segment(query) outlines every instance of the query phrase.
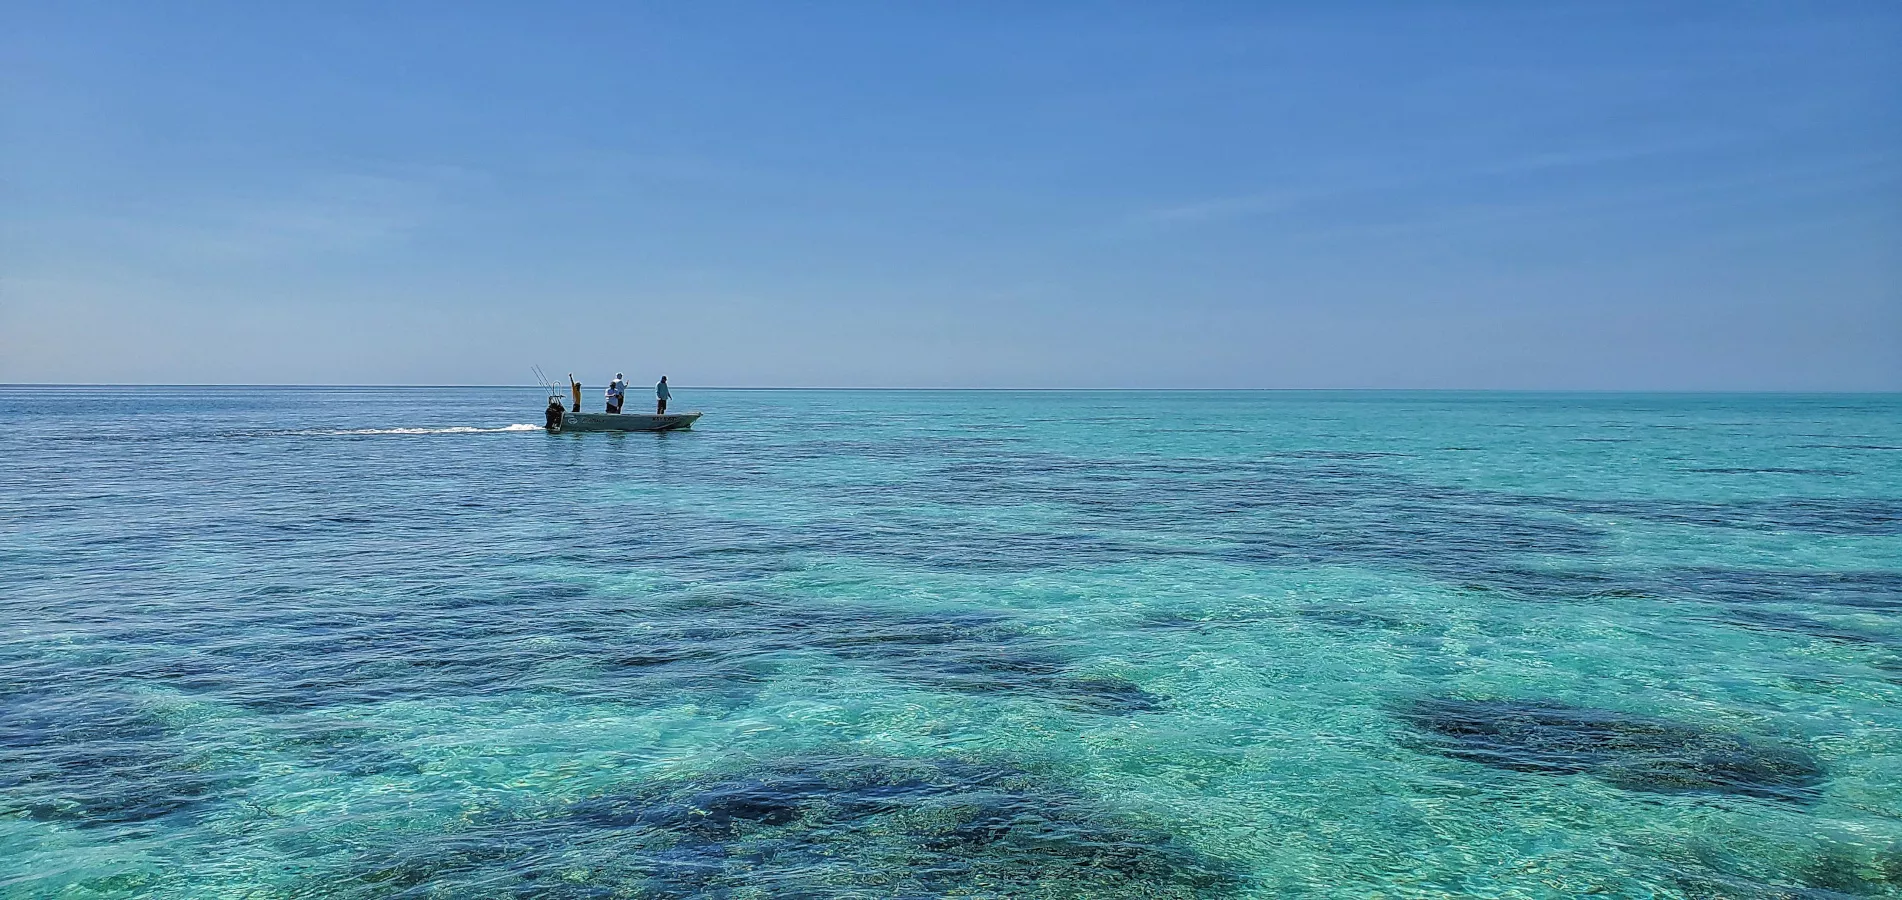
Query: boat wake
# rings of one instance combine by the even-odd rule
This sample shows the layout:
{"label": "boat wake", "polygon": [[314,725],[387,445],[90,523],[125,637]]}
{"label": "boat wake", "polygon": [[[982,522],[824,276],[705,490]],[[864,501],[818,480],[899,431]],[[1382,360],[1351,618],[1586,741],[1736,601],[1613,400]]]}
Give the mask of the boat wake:
{"label": "boat wake", "polygon": [[475,434],[543,431],[543,426],[523,423],[491,428],[460,426],[429,428],[346,429],[298,431],[292,434],[310,436],[412,435]]}

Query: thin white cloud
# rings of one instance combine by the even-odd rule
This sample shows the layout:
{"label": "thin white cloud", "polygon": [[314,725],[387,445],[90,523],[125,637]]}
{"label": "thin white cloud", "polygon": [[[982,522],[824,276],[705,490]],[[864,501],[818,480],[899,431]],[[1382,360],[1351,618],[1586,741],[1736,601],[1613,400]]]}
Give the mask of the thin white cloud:
{"label": "thin white cloud", "polygon": [[187,265],[256,263],[377,252],[400,246],[443,219],[461,195],[484,176],[455,167],[412,167],[384,173],[342,172],[314,174],[263,186],[229,187],[212,194],[187,195],[164,203],[53,217],[24,217],[4,222],[28,238],[15,244],[16,262],[31,271],[85,259],[89,268],[108,258],[135,266],[156,261]]}
{"label": "thin white cloud", "polygon": [[1327,193],[1312,191],[1278,190],[1225,196],[1143,211],[1130,217],[1132,223],[1164,226],[1196,223],[1214,220],[1231,219],[1287,211]]}
{"label": "thin white cloud", "polygon": [[1902,180],[1902,168],[1894,158],[1883,156],[1855,156],[1744,173],[1714,172],[1665,184],[1636,185],[1527,202],[1443,204],[1413,214],[1388,216],[1377,221],[1336,223],[1304,231],[1306,237],[1322,239],[1392,237],[1426,234],[1455,234],[1474,227],[1510,225],[1521,230],[1540,230],[1559,224],[1586,224],[1607,219],[1629,220],[1640,217],[1678,214],[1688,209],[1759,203],[1770,197],[1797,197],[1878,189]]}
{"label": "thin white cloud", "polygon": [[1337,178],[1333,183],[1311,188],[1286,188],[1241,192],[1140,211],[1125,218],[1123,225],[1144,229],[1162,229],[1288,213],[1340,198],[1401,191],[1473,179],[1612,165],[1690,153],[1707,152],[1730,144],[1736,139],[1729,136],[1702,135],[1692,138],[1674,138],[1626,146],[1578,149],[1521,154],[1488,164],[1412,172],[1407,174]]}
{"label": "thin white cloud", "polygon": [[191,256],[230,260],[257,260],[312,255],[369,252],[401,244],[437,218],[454,183],[469,177],[459,170],[439,169],[396,176],[350,173],[321,175],[277,193],[228,198],[186,215],[184,220],[165,230],[165,240],[171,250]]}

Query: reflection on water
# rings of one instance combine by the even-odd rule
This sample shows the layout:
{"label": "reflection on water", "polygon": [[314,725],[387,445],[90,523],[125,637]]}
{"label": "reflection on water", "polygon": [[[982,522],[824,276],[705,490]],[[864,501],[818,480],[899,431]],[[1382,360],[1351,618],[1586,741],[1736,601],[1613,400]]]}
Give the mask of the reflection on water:
{"label": "reflection on water", "polygon": [[542,400],[532,389],[7,389],[0,403],[0,884],[9,895],[111,897],[812,896],[1103,897],[1448,896],[1821,897],[1902,895],[1902,454],[1902,408],[1897,397],[1714,397],[1299,393],[691,392],[707,416],[693,433],[550,435],[524,425]]}

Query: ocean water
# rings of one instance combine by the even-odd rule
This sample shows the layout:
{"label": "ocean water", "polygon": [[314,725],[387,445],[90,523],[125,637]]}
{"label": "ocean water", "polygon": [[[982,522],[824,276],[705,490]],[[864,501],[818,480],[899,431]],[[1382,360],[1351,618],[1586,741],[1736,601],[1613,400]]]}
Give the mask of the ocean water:
{"label": "ocean water", "polygon": [[1308,393],[678,391],[674,406],[707,413],[692,433],[547,435],[535,389],[10,388],[0,399],[0,895],[49,898],[696,897],[1467,897],[1824,898],[1902,895],[1902,397]]}

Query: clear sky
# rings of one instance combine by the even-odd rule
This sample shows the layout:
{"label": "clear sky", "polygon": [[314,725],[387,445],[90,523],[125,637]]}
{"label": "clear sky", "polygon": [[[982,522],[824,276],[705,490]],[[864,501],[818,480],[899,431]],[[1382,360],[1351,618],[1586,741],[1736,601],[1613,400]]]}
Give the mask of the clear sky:
{"label": "clear sky", "polygon": [[0,382],[527,383],[530,362],[598,384],[616,371],[691,385],[1649,389],[1902,389],[1902,2],[892,3],[0,2]]}

